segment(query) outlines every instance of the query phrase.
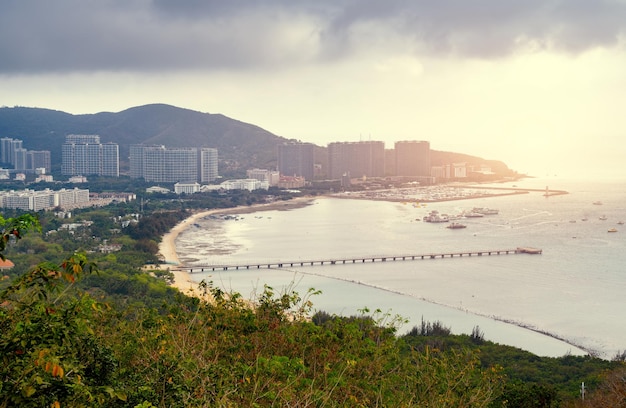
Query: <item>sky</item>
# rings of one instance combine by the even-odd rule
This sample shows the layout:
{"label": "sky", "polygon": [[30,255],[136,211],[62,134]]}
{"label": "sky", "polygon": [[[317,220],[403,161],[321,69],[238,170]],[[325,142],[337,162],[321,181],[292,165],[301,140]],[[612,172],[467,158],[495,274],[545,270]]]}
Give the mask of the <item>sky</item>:
{"label": "sky", "polygon": [[626,0],[312,0],[98,0],[0,0],[0,105],[47,108],[75,114],[113,112],[149,103],[163,103],[208,113],[217,113],[261,127],[279,136],[324,145],[336,141],[383,140],[389,149],[399,140],[429,140],[432,149],[465,153],[502,161],[518,172],[536,176],[626,177]]}

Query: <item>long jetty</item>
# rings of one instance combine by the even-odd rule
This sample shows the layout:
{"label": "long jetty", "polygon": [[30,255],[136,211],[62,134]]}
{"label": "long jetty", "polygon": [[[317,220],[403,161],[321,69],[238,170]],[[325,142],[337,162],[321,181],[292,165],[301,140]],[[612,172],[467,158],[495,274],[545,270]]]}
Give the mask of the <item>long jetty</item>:
{"label": "long jetty", "polygon": [[460,257],[485,256],[519,254],[541,254],[542,250],[538,248],[526,247],[519,247],[514,249],[485,250],[456,252],[434,253],[412,255],[378,256],[356,257],[341,259],[309,260],[285,261],[278,261],[259,263],[227,264],[205,265],[196,265],[192,266],[178,265],[175,269],[187,271],[190,273],[197,272],[218,271],[239,270],[262,269],[277,269],[291,267],[320,266],[365,263],[403,261],[410,261],[432,259],[438,259]]}

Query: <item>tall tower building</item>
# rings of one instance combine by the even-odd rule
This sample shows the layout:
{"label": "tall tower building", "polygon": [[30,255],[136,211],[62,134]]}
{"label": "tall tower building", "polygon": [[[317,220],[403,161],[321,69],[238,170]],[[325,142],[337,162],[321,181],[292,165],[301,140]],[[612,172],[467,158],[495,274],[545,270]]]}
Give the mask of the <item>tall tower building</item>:
{"label": "tall tower building", "polygon": [[395,143],[396,163],[396,176],[427,177],[431,176],[430,145],[428,141],[400,141]]}
{"label": "tall tower building", "polygon": [[278,145],[278,170],[281,175],[290,176],[297,176],[302,177],[306,180],[312,180],[314,177],[314,166],[315,164],[314,145],[310,143],[287,143]]}
{"label": "tall tower building", "polygon": [[146,146],[140,145],[134,145],[130,147],[130,172],[131,178],[142,178],[146,181],[171,183],[182,182],[196,182],[198,179],[198,152],[197,148],[186,147],[176,148],[167,148],[161,145]]}
{"label": "tall tower building", "polygon": [[51,156],[50,151],[27,151],[28,156],[27,161],[29,164],[29,168],[33,170],[40,168],[44,168],[47,175],[51,172]]}
{"label": "tall tower building", "polygon": [[383,177],[384,173],[385,155],[384,142],[380,141],[363,141],[361,142],[337,142],[328,144],[329,166],[329,175],[331,179],[340,179],[347,174],[352,178],[367,177]]}
{"label": "tall tower building", "polygon": [[71,176],[74,175],[91,175],[119,177],[119,146],[115,143],[110,143],[102,144],[98,135],[68,135],[65,142],[62,147],[62,174]]}
{"label": "tall tower building", "polygon": [[0,144],[1,152],[0,156],[3,163],[8,163],[14,165],[16,161],[15,152],[19,149],[23,149],[23,141],[18,139],[5,138],[0,139]]}
{"label": "tall tower building", "polygon": [[216,180],[218,177],[218,153],[217,149],[213,148],[201,148],[199,152],[199,156],[198,163],[199,167],[198,171],[200,178],[200,183],[207,183]]}
{"label": "tall tower building", "polygon": [[19,148],[14,150],[13,158],[14,156],[14,162],[13,162],[15,170],[22,172],[25,172],[29,170],[27,158],[28,157],[27,153],[27,149]]}

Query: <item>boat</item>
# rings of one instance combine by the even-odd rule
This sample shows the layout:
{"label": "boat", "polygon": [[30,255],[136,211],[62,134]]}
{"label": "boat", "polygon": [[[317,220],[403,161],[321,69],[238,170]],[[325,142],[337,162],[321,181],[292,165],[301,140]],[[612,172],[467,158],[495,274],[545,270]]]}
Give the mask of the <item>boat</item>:
{"label": "boat", "polygon": [[624,221],[621,221],[621,220],[616,223],[619,225],[623,225],[624,223]]}
{"label": "boat", "polygon": [[428,222],[434,223],[438,223],[449,222],[449,218],[448,215],[444,214],[440,214],[437,210],[432,210],[428,215],[423,217],[423,221]]}
{"label": "boat", "polygon": [[468,218],[479,218],[484,216],[484,215],[479,213],[473,212],[463,212],[463,217]]}
{"label": "boat", "polygon": [[453,222],[446,227],[446,228],[453,229],[462,229],[468,227],[465,225],[460,223],[454,222]]}
{"label": "boat", "polygon": [[602,201],[595,201],[594,200],[593,205],[601,205],[603,204]]}
{"label": "boat", "polygon": [[607,218],[604,214],[603,216],[599,217],[599,220],[607,220]]}
{"label": "boat", "polygon": [[484,207],[474,207],[471,211],[472,213],[476,213],[484,215],[497,215],[499,212],[499,210],[495,209],[488,208]]}
{"label": "boat", "polygon": [[613,232],[617,232],[619,231],[615,228],[610,228],[609,227],[608,232],[613,233]]}

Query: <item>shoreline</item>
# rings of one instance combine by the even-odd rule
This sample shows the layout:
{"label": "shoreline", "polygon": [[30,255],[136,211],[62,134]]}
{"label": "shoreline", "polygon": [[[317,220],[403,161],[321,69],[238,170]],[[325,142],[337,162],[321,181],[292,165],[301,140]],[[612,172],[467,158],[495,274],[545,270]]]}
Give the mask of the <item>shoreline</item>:
{"label": "shoreline", "polygon": [[198,220],[207,216],[217,214],[247,214],[259,211],[269,211],[273,210],[284,211],[303,207],[319,197],[306,196],[284,201],[279,201],[249,206],[241,206],[229,208],[219,208],[201,211],[194,213],[173,227],[170,231],[163,235],[159,247],[158,255],[163,258],[163,263],[157,266],[157,268],[168,269],[172,272],[174,278],[171,286],[188,295],[194,297],[202,298],[203,294],[198,282],[192,281],[190,273],[175,267],[180,264],[180,260],[176,251],[176,240],[178,236],[192,225]]}

